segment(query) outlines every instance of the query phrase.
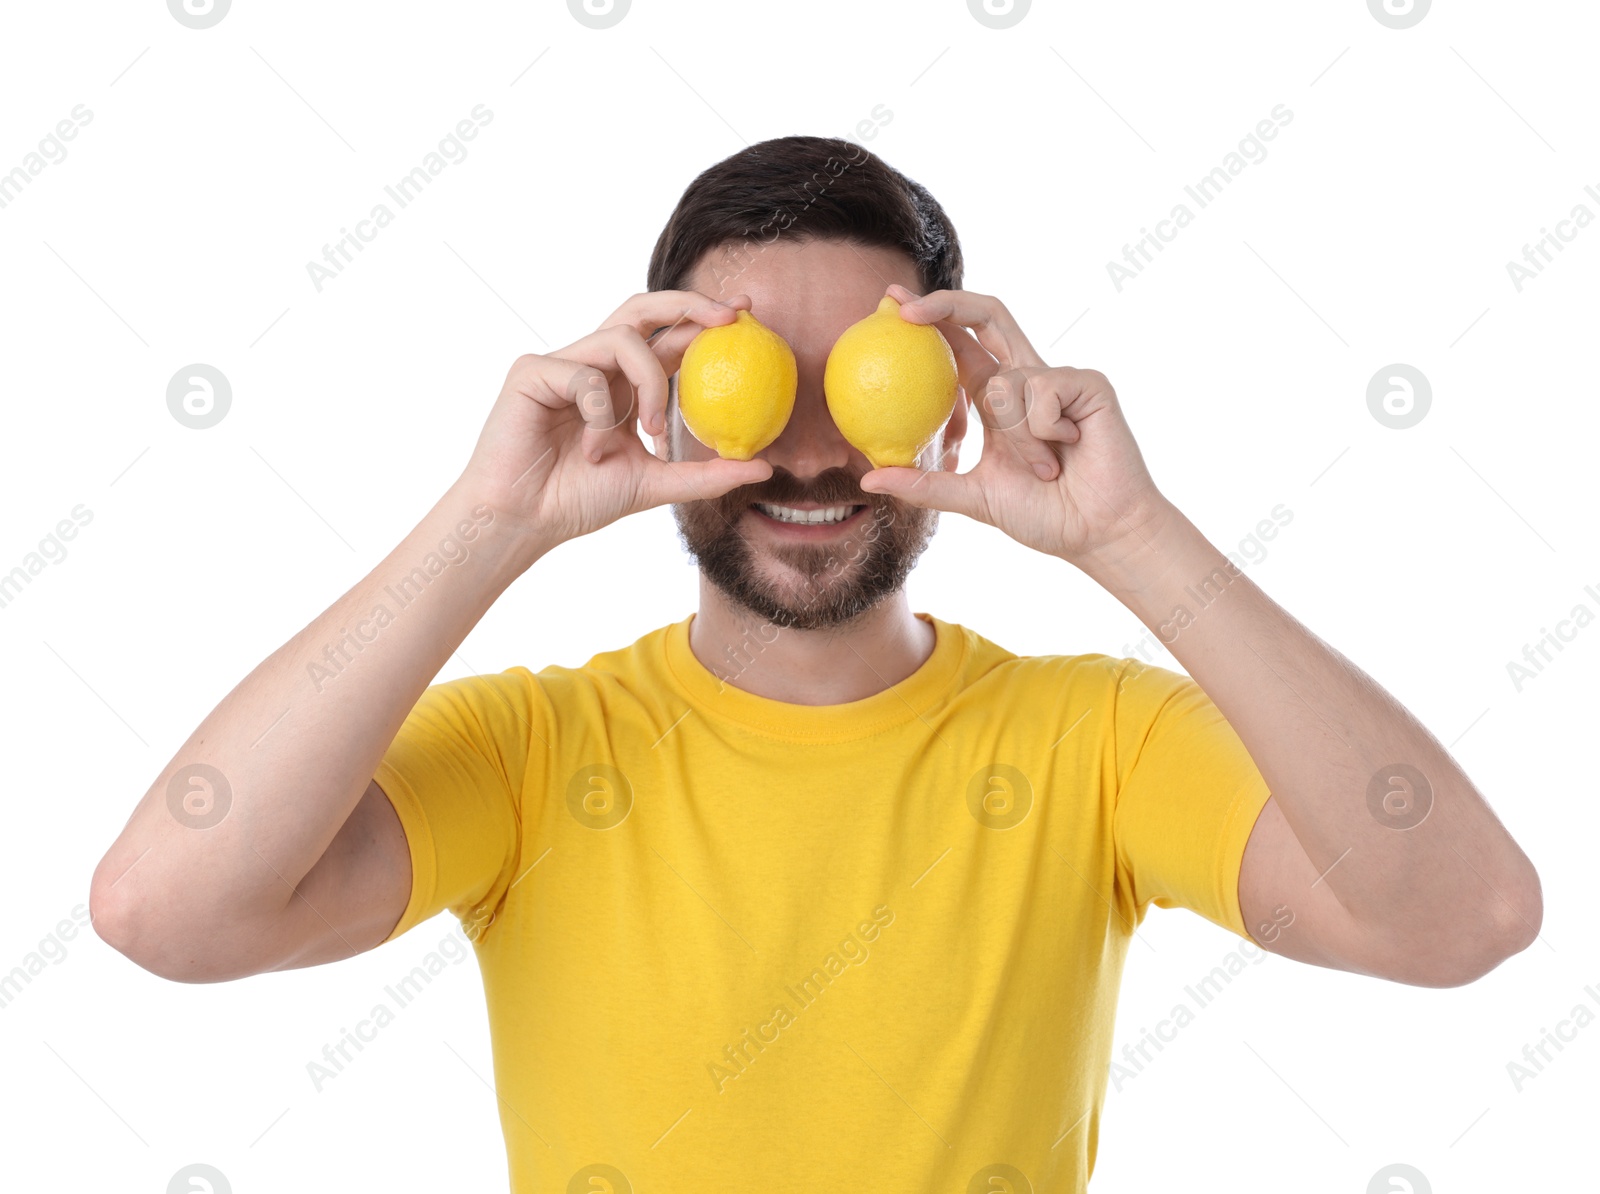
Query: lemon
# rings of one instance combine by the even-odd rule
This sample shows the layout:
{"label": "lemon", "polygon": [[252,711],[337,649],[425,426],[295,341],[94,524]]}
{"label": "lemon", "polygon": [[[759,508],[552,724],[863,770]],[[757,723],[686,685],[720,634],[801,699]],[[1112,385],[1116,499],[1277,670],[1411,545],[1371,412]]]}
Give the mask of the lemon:
{"label": "lemon", "polygon": [[914,324],[900,318],[898,301],[885,295],[873,313],[847,328],[832,347],[824,369],[824,393],[829,410],[843,437],[866,456],[874,468],[913,465],[951,415],[957,398],[958,379],[955,358],[950,346],[935,326]]}
{"label": "lemon", "polygon": [[680,367],[678,385],[679,410],[687,428],[695,438],[725,459],[748,460],[778,437],[791,416],[797,392],[797,363],[787,342],[745,310],[739,310],[735,322],[703,329],[688,345]]}

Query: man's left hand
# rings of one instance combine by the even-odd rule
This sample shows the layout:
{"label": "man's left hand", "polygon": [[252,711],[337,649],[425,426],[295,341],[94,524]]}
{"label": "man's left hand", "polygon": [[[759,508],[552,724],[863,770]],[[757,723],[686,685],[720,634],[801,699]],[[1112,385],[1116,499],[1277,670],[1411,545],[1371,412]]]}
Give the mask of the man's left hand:
{"label": "man's left hand", "polygon": [[872,470],[861,478],[864,491],[885,493],[909,504],[963,514],[995,526],[1023,544],[1067,560],[1092,573],[1096,564],[1140,554],[1171,507],[1153,484],[1108,378],[1096,371],[1046,365],[999,299],[965,290],[941,290],[922,296],[893,284],[886,293],[901,303],[901,318],[938,327],[954,351],[962,393],[957,398],[977,410],[986,430],[977,466],[965,473],[943,471],[893,467]]}

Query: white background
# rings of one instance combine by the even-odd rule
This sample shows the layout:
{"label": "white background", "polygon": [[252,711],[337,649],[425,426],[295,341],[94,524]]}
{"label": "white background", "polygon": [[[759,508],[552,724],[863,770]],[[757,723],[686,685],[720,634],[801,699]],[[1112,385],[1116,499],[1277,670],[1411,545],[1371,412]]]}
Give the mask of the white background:
{"label": "white background", "polygon": [[[0,974],[18,964],[87,896],[91,871],[171,752],[236,681],[382,559],[457,475],[512,358],[570,343],[644,285],[648,251],[691,177],[747,143],[796,132],[847,135],[881,103],[893,113],[867,146],[933,191],[955,220],[968,258],[967,288],[1002,297],[1050,362],[1100,368],[1115,382],[1157,482],[1218,545],[1231,550],[1280,502],[1294,515],[1249,574],[1406,703],[1457,756],[1541,870],[1546,908],[1542,940],[1468,988],[1421,990],[1269,958],[1249,968],[1136,1079],[1109,1093],[1094,1190],[1363,1190],[1384,1164],[1414,1164],[1437,1192],[1571,1188],[1563,1173],[1592,1170],[1600,1026],[1588,1027],[1518,1092],[1506,1065],[1600,989],[1600,950],[1584,904],[1597,825],[1591,741],[1600,628],[1586,628],[1519,693],[1505,666],[1600,586],[1592,527],[1597,224],[1518,292],[1505,266],[1600,186],[1592,75],[1600,19],[1586,3],[1442,3],[1411,29],[1386,28],[1362,4],[1039,4],[1013,29],[987,29],[959,2],[747,4],[638,1],[615,28],[585,28],[560,4],[237,4],[214,28],[194,31],[148,2],[8,5],[0,41],[0,173],[18,165],[80,103],[94,118],[0,213],[0,315],[7,370],[1,457],[0,573],[14,567],[79,503],[94,518],[0,615],[6,685],[7,847],[0,875]],[[237,1190],[503,1190],[505,1179],[480,983],[471,959],[443,975],[320,1094],[305,1067],[455,926],[448,915],[349,963],[199,987],[154,978],[85,932],[0,1011],[8,1187],[159,1192],[190,1161],[217,1165]],[[695,578],[664,508],[560,548],[506,593],[443,674],[582,662],[693,609]],[[913,603],[1022,653],[1126,652],[1144,628],[1081,574],[949,515],[910,584]],[[1133,1041],[1239,942],[1188,913],[1153,910],[1130,953],[1116,1038]],[[438,180],[319,294],[305,267],[480,103],[494,119]],[[1120,293],[1105,268],[1280,103],[1294,118],[1249,168]],[[194,361],[220,368],[234,390],[227,418],[198,432],[168,414],[167,381]],[[1396,361],[1425,373],[1434,401],[1422,423],[1395,431],[1368,412],[1368,379]]]}

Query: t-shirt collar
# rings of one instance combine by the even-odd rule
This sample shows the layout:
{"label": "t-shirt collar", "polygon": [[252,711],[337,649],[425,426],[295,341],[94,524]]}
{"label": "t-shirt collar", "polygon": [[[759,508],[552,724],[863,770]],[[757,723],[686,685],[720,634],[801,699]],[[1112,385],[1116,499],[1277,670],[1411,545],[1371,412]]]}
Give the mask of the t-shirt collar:
{"label": "t-shirt collar", "polygon": [[[929,712],[949,696],[968,649],[962,628],[920,611],[914,616],[935,628],[934,651],[911,675],[877,693],[855,701],[829,705],[794,704],[759,696],[737,687],[737,676],[727,683],[701,663],[690,646],[689,633],[694,614],[667,627],[663,642],[665,669],[696,710],[708,716],[737,722],[768,735],[815,743],[847,741],[876,734]],[[764,643],[753,634],[744,655],[758,657]],[[768,625],[765,630],[768,643],[786,631]]]}

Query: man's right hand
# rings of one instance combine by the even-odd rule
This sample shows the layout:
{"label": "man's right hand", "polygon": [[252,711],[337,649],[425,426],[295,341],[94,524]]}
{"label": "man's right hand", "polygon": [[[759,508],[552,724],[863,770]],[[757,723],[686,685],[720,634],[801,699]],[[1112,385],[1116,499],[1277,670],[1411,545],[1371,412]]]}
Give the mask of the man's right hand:
{"label": "man's right hand", "polygon": [[[99,936],[149,971],[177,981],[210,982],[331,961],[372,949],[396,928],[415,886],[403,826],[374,775],[410,710],[507,584],[544,551],[635,511],[670,502],[714,497],[772,475],[765,461],[666,462],[647,451],[636,428],[656,436],[665,426],[667,378],[698,330],[731,322],[748,295],[724,305],[698,292],[655,292],[632,297],[594,333],[549,356],[525,356],[515,363],[462,477],[373,570],[257,667],[210,712],[155,778],[91,878],[90,912]],[[197,824],[181,803],[185,768],[198,764],[225,778],[228,797],[218,820]],[[494,511],[495,536],[474,539],[474,566],[427,573],[422,566],[450,537],[465,534],[482,503]],[[404,613],[374,624],[374,610],[393,608],[395,583],[418,586]]]}
{"label": "man's right hand", "polygon": [[739,486],[770,477],[771,465],[759,460],[664,461],[645,448],[637,429],[654,436],[665,431],[669,373],[676,371],[690,342],[701,329],[733,322],[739,309],[749,309],[750,297],[738,294],[726,304],[694,290],[638,293],[621,305],[595,332],[549,355],[526,355],[514,362],[458,486],[518,527],[541,551],[598,529],[626,515],[663,504],[717,497]]}

